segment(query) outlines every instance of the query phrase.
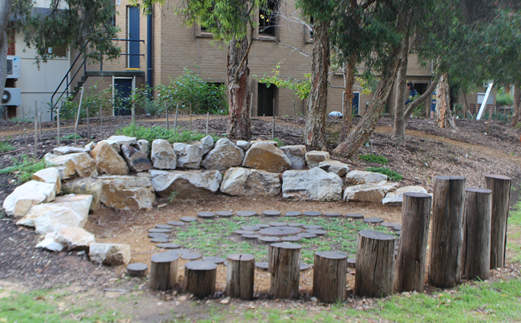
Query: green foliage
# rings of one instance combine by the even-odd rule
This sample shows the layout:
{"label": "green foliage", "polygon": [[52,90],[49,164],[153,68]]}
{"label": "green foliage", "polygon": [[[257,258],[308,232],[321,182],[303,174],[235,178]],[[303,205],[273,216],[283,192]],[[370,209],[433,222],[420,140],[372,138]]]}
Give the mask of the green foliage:
{"label": "green foliage", "polygon": [[383,156],[381,156],[373,154],[369,154],[367,155],[362,155],[358,156],[359,159],[370,162],[382,164],[388,164],[388,159]]}
{"label": "green foliage", "polygon": [[34,122],[34,120],[30,118],[16,117],[12,118],[8,120],[15,123],[30,123]]}
{"label": "green foliage", "polygon": [[77,140],[83,139],[80,135],[76,134],[71,134],[61,137],[61,140],[72,140],[79,139]]}
{"label": "green foliage", "polygon": [[15,150],[15,147],[10,144],[9,142],[5,141],[0,141],[0,153],[2,153],[10,151]]}
{"label": "green foliage", "polygon": [[[163,139],[169,141],[170,143],[196,141],[201,139],[205,137],[206,135],[202,133],[186,131],[181,132],[179,127],[174,135],[174,129],[169,130],[165,128],[160,126],[147,127],[141,126],[137,126],[132,124],[130,125],[116,130],[116,135],[122,135],[135,137],[138,139],[144,139],[150,142],[156,139]],[[212,134],[211,135],[215,141],[221,139],[219,136]]]}
{"label": "green foliage", "polygon": [[137,107],[141,107],[145,112],[151,116],[155,116],[159,114],[164,111],[164,106],[160,100],[155,100],[152,98],[151,91],[150,87],[148,85],[141,88],[137,88],[133,90],[131,94],[130,99]]}
{"label": "green foliage", "polygon": [[388,176],[388,179],[392,181],[399,181],[403,179],[403,176],[396,172],[387,168],[381,167],[369,167],[365,170],[372,172],[380,173]]}
{"label": "green foliage", "polygon": [[283,141],[276,137],[275,138],[274,136],[273,141],[277,142],[278,146],[278,147],[282,147],[286,145],[285,144]]}
{"label": "green foliage", "polygon": [[[89,111],[89,117],[97,117],[101,106],[105,111],[108,109],[112,110],[112,104],[110,99],[112,96],[112,88],[108,87],[102,90],[99,90],[97,83],[85,90],[80,113],[80,118],[86,118],[87,114],[87,107]],[[79,105],[79,94],[74,98],[71,96],[62,98],[55,107],[55,114],[59,106],[60,112],[60,118],[69,120],[77,118],[77,116]],[[124,106],[118,101],[116,106]]]}
{"label": "green foliage", "polygon": [[267,84],[265,85],[269,88],[272,84],[279,88],[286,88],[291,90],[298,96],[300,100],[304,100],[308,98],[310,93],[311,85],[311,73],[305,74],[304,76],[304,80],[299,80],[289,77],[287,78],[280,75],[280,71],[281,65],[277,63],[276,69],[272,71],[274,75],[272,76],[266,76],[266,73],[262,79],[258,79],[259,83]]}
{"label": "green foliage", "polygon": [[21,159],[13,158],[13,166],[7,167],[0,170],[0,174],[14,174],[16,178],[17,178],[19,182],[24,182],[29,181],[32,177],[33,173],[34,173],[47,167],[47,166],[44,160],[37,161],[24,155],[25,156],[21,156]]}
{"label": "green foliage", "polygon": [[497,95],[496,100],[497,105],[500,106],[512,106],[514,101],[512,95],[505,92],[504,89],[501,89]]}
{"label": "green foliage", "polygon": [[169,204],[172,204],[176,198],[179,194],[179,192],[177,191],[173,191],[169,196],[167,200]]}

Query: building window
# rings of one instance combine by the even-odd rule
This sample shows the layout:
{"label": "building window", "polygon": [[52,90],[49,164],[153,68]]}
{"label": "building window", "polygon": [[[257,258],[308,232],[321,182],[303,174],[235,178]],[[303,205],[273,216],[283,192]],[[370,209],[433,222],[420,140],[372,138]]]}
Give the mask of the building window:
{"label": "building window", "polygon": [[61,45],[53,47],[49,47],[48,50],[48,54],[53,56],[53,58],[67,58],[67,48],[66,44],[61,44]]}
{"label": "building window", "polygon": [[278,9],[278,0],[267,0],[264,6],[260,8],[259,13],[259,35],[271,36],[276,37],[276,12]]}
{"label": "building window", "polygon": [[308,26],[304,26],[304,39],[305,43],[313,43],[313,38],[314,34],[313,30],[314,22],[314,17],[310,16],[312,17],[309,17],[309,22]]}

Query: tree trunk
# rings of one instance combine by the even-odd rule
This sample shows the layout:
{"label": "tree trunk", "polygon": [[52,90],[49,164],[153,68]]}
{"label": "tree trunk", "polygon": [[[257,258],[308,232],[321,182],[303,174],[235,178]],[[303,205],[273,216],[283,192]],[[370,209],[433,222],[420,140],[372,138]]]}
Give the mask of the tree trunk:
{"label": "tree trunk", "polygon": [[404,99],[406,79],[407,75],[408,54],[409,46],[409,37],[405,35],[401,45],[400,54],[400,59],[395,85],[396,92],[394,106],[394,129],[393,136],[396,144],[400,145],[404,143],[405,133],[405,129],[406,125],[404,117],[405,111]]}
{"label": "tree trunk", "polygon": [[4,91],[5,83],[7,75],[7,62],[8,42],[7,29],[10,18],[11,10],[14,0],[3,0],[0,9],[0,96],[2,96]]}
{"label": "tree trunk", "polygon": [[202,298],[209,296],[213,296],[215,289],[217,268],[216,264],[210,262],[200,261],[192,261],[185,264],[184,278],[185,280],[184,293],[192,293],[195,297]]}
{"label": "tree trunk", "polygon": [[505,256],[507,236],[507,223],[510,198],[511,178],[499,175],[485,175],[485,188],[492,190],[492,202],[491,225],[490,256],[490,269],[505,267]]}
{"label": "tree trunk", "polygon": [[149,285],[152,290],[166,290],[174,288],[177,283],[178,257],[177,255],[169,253],[159,253],[151,257],[150,278]]}
{"label": "tree trunk", "polygon": [[346,290],[347,255],[341,252],[327,251],[324,251],[315,253],[314,261],[313,284],[313,295],[320,301],[325,303],[342,302],[345,300]]}
{"label": "tree trunk", "polygon": [[227,256],[226,292],[226,296],[248,300],[252,300],[254,291],[254,282],[255,260],[254,256],[249,254],[232,254]]}
{"label": "tree trunk", "polygon": [[327,150],[325,136],[325,127],[328,87],[328,76],[330,55],[329,44],[329,37],[328,33],[329,21],[319,21],[314,26],[314,37],[312,64],[312,82],[308,102],[308,113],[306,121],[306,134],[305,141],[306,145],[314,149]]}
{"label": "tree trunk", "polygon": [[345,86],[344,105],[344,109],[342,117],[342,124],[340,136],[340,142],[344,141],[350,132],[351,128],[353,101],[354,96],[353,89],[355,82],[356,70],[356,55],[352,54],[346,67],[346,79]]}
{"label": "tree trunk", "polygon": [[446,128],[450,127],[455,130],[457,129],[455,123],[454,118],[452,115],[450,107],[450,92],[448,79],[448,75],[445,73],[441,75],[436,91],[437,95],[437,103],[436,107],[437,113],[437,121],[440,128]]}
{"label": "tree trunk", "polygon": [[250,99],[248,83],[248,79],[250,71],[248,67],[249,39],[246,37],[240,40],[233,38],[230,42],[228,49],[227,64],[228,86],[229,118],[227,136],[231,139],[238,139],[247,140],[251,139],[250,113],[249,112]]}
{"label": "tree trunk", "polygon": [[297,299],[299,296],[299,286],[301,254],[301,246],[293,243],[274,243],[269,246],[269,270],[271,274],[270,292],[275,299]]}
{"label": "tree trunk", "polygon": [[514,101],[513,104],[513,113],[511,126],[516,126],[521,120],[521,85],[517,83],[516,83],[514,87],[513,94]]}
{"label": "tree trunk", "polygon": [[[405,112],[404,117],[405,122],[412,114],[417,107],[429,97],[431,96],[433,92],[436,88],[438,84],[438,78],[437,78],[432,81],[431,85],[427,88],[426,92],[412,102],[410,103]],[[429,110],[430,112],[430,108],[429,106]],[[405,128],[404,126],[404,130],[405,132]]]}

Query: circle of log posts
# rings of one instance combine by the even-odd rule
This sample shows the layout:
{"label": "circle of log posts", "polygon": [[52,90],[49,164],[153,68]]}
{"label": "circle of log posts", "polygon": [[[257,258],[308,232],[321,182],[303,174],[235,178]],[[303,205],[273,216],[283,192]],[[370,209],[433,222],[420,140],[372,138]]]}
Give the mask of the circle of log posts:
{"label": "circle of log posts", "polygon": [[490,238],[492,203],[492,191],[488,189],[476,188],[466,188],[466,205],[465,207],[466,213],[463,234],[462,260],[462,275],[467,279],[474,279],[478,278],[484,280],[489,278],[490,264]]}
{"label": "circle of log posts", "polygon": [[424,283],[427,245],[431,213],[432,197],[428,194],[412,192],[407,192],[403,194],[402,219],[402,235],[401,233],[396,264],[396,272],[394,288],[397,292],[412,291],[422,292],[424,289]]}
{"label": "circle of log posts", "polygon": [[356,260],[355,287],[355,294],[359,296],[376,297],[385,297],[392,294],[393,290],[395,257],[394,258],[395,244],[395,237],[391,235],[380,232],[369,230],[364,230],[359,232],[358,237]]}
{"label": "circle of log posts", "polygon": [[226,295],[229,297],[239,298],[247,300],[253,300],[254,284],[255,256],[249,254],[232,254],[227,256],[226,290]]}
{"label": "circle of log posts", "polygon": [[450,288],[455,286],[461,279],[461,254],[463,238],[463,227],[465,200],[465,190],[466,178],[458,176],[438,176],[435,183],[433,201],[432,238],[431,243],[430,264],[428,276],[428,281],[430,285],[442,288]]}
{"label": "circle of log posts", "polygon": [[492,193],[491,233],[490,248],[490,269],[501,267],[504,267],[505,263],[505,256],[506,244],[508,211],[510,199],[510,194],[511,178],[499,175],[485,175],[485,188],[490,189]]}
{"label": "circle of log posts", "polygon": [[150,275],[150,279],[149,284],[151,289],[156,290],[165,290],[172,289],[177,283],[178,256],[172,253],[159,253],[151,257]]}
{"label": "circle of log posts", "polygon": [[195,297],[202,298],[209,296],[214,294],[215,290],[217,267],[215,263],[203,261],[192,261],[185,264],[185,268],[184,277],[185,281],[184,292],[192,293]]}
{"label": "circle of log posts", "polygon": [[340,252],[324,251],[315,253],[314,260],[313,285],[313,296],[319,300],[326,303],[341,302],[345,300],[346,290],[347,255]]}
{"label": "circle of log posts", "polygon": [[293,243],[274,243],[269,246],[269,271],[271,274],[270,292],[274,298],[288,299],[297,299],[299,295],[300,262],[301,254],[301,246]]}

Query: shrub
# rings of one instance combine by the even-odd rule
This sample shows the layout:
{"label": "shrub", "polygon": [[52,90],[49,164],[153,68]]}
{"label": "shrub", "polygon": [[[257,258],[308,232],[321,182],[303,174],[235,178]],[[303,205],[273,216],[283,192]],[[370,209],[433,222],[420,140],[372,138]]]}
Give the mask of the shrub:
{"label": "shrub", "polygon": [[[173,129],[169,130],[163,127],[159,126],[148,127],[132,125],[130,125],[116,130],[116,135],[122,135],[134,137],[138,139],[143,139],[151,142],[156,139],[163,139],[169,141],[170,143],[194,141],[199,140],[205,137],[206,135],[202,133],[186,131],[180,132],[179,127],[175,135]],[[220,140],[220,137],[212,134],[214,141]]]}
{"label": "shrub", "polygon": [[24,182],[29,181],[32,177],[33,173],[34,173],[47,167],[47,166],[44,160],[36,161],[31,158],[31,159],[24,155],[25,156],[21,156],[21,159],[13,158],[13,166],[8,167],[0,170],[0,174],[4,174],[15,173],[15,177],[17,178],[19,182]]}
{"label": "shrub", "polygon": [[366,155],[360,155],[358,158],[365,161],[381,164],[388,164],[388,160],[384,156],[380,156],[373,154],[370,154]]}
{"label": "shrub", "polygon": [[15,146],[14,148],[9,142],[5,141],[0,141],[0,153],[3,153],[9,151],[15,150]]}
{"label": "shrub", "polygon": [[285,143],[278,138],[276,136],[275,138],[274,136],[273,141],[277,142],[278,146],[279,147],[281,147],[285,146]]}
{"label": "shrub", "polygon": [[76,134],[77,135],[73,134],[71,134],[61,137],[61,140],[72,140],[76,139],[80,140],[83,139],[80,135]]}
{"label": "shrub", "polygon": [[396,172],[387,168],[381,167],[370,167],[366,168],[366,170],[371,172],[380,173],[388,176],[388,179],[392,181],[399,181],[403,179],[403,176]]}

